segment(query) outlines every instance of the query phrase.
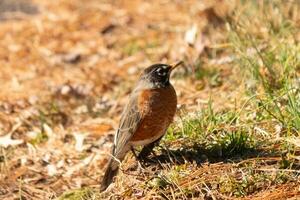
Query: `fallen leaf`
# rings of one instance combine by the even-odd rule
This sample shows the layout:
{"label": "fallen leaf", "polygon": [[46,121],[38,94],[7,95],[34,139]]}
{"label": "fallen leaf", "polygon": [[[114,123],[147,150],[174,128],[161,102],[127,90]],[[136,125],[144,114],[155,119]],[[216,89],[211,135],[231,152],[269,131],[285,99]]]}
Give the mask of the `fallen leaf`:
{"label": "fallen leaf", "polygon": [[94,155],[93,153],[92,155],[91,155],[87,157],[83,160],[77,164],[74,165],[68,168],[66,173],[62,176],[66,177],[69,177],[73,175],[74,173],[78,171],[84,167],[88,165],[93,161]]}
{"label": "fallen leaf", "polygon": [[196,24],[194,24],[190,29],[186,31],[184,39],[189,45],[193,46],[197,36],[197,32],[198,28]]}
{"label": "fallen leaf", "polygon": [[76,132],[73,134],[75,139],[76,144],[75,142],[75,147],[76,151],[79,151],[80,152],[84,150],[83,144],[84,142],[84,138],[85,140],[86,135],[81,133]]}
{"label": "fallen leaf", "polygon": [[57,170],[56,166],[52,164],[48,164],[50,165],[47,165],[47,172],[49,176],[53,176],[57,174],[58,173]]}
{"label": "fallen leaf", "polygon": [[3,148],[7,148],[9,146],[13,146],[18,145],[23,143],[25,141],[18,139],[11,139],[11,133],[8,134],[1,137],[0,138],[0,146],[5,147]]}
{"label": "fallen leaf", "polygon": [[49,136],[53,135],[53,131],[45,122],[43,125],[43,128],[47,136]]}

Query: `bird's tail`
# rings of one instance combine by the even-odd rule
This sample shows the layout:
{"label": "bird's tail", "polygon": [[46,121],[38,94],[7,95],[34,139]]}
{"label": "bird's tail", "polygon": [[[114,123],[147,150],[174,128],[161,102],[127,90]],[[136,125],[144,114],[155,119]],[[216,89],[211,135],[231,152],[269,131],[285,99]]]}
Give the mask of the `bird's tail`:
{"label": "bird's tail", "polygon": [[116,160],[112,158],[110,161],[106,170],[103,178],[102,181],[100,189],[101,192],[105,190],[106,190],[107,187],[112,183],[113,179],[117,174],[119,168],[119,164]]}

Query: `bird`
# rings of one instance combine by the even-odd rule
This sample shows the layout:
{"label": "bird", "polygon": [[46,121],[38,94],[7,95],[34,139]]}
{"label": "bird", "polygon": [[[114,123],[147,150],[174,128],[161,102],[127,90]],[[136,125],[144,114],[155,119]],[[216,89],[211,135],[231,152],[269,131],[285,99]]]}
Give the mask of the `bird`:
{"label": "bird", "polygon": [[[165,134],[175,115],[177,106],[177,97],[176,92],[170,81],[170,73],[176,68],[184,63],[181,61],[173,65],[163,64],[154,64],[144,69],[130,95],[129,100],[124,109],[120,119],[119,126],[115,134],[111,157],[103,177],[100,189],[101,192],[106,190],[113,181],[113,178],[117,175],[120,164],[130,150],[131,150],[138,160],[144,160],[152,151],[156,145]],[[143,145],[143,147],[138,156],[135,154],[134,147]]]}

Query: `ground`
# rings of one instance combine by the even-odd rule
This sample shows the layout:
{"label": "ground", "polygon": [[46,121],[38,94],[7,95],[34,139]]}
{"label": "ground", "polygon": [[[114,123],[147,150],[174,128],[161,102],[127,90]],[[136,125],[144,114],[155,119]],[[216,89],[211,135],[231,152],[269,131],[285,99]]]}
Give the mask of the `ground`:
{"label": "ground", "polygon": [[[300,171],[300,93],[299,89],[300,57],[300,3],[296,0],[285,1],[281,0],[268,1],[216,0],[211,1],[181,0],[148,1],[136,0],[127,1],[67,0],[52,1],[42,0],[0,0],[0,153],[0,199],[217,199],[300,199],[299,175]],[[176,70],[171,79],[178,95],[178,108],[176,116],[166,135],[150,157],[144,169],[140,168],[131,153],[122,163],[120,173],[108,191],[100,194],[98,190],[110,153],[114,131],[130,92],[142,69],[154,63],[173,63],[183,59],[184,65]]]}

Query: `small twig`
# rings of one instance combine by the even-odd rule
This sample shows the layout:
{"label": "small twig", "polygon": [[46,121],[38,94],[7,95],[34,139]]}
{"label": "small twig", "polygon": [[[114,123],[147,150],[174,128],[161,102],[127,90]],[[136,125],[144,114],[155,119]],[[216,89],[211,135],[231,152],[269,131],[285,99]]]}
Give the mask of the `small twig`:
{"label": "small twig", "polygon": [[265,168],[262,168],[258,169],[253,169],[256,171],[268,171],[283,172],[290,172],[299,173],[300,175],[300,170],[286,169],[271,169]]}
{"label": "small twig", "polygon": [[140,174],[136,174],[130,173],[126,171],[125,170],[120,168],[120,171],[124,174],[137,177],[143,177],[144,179],[144,176]]}
{"label": "small twig", "polygon": [[84,176],[96,182],[98,182],[98,180],[92,177],[86,173],[83,173]]}
{"label": "small twig", "polygon": [[19,122],[13,126],[11,130],[6,134],[4,135],[12,135],[23,123],[23,121],[21,121]]}

